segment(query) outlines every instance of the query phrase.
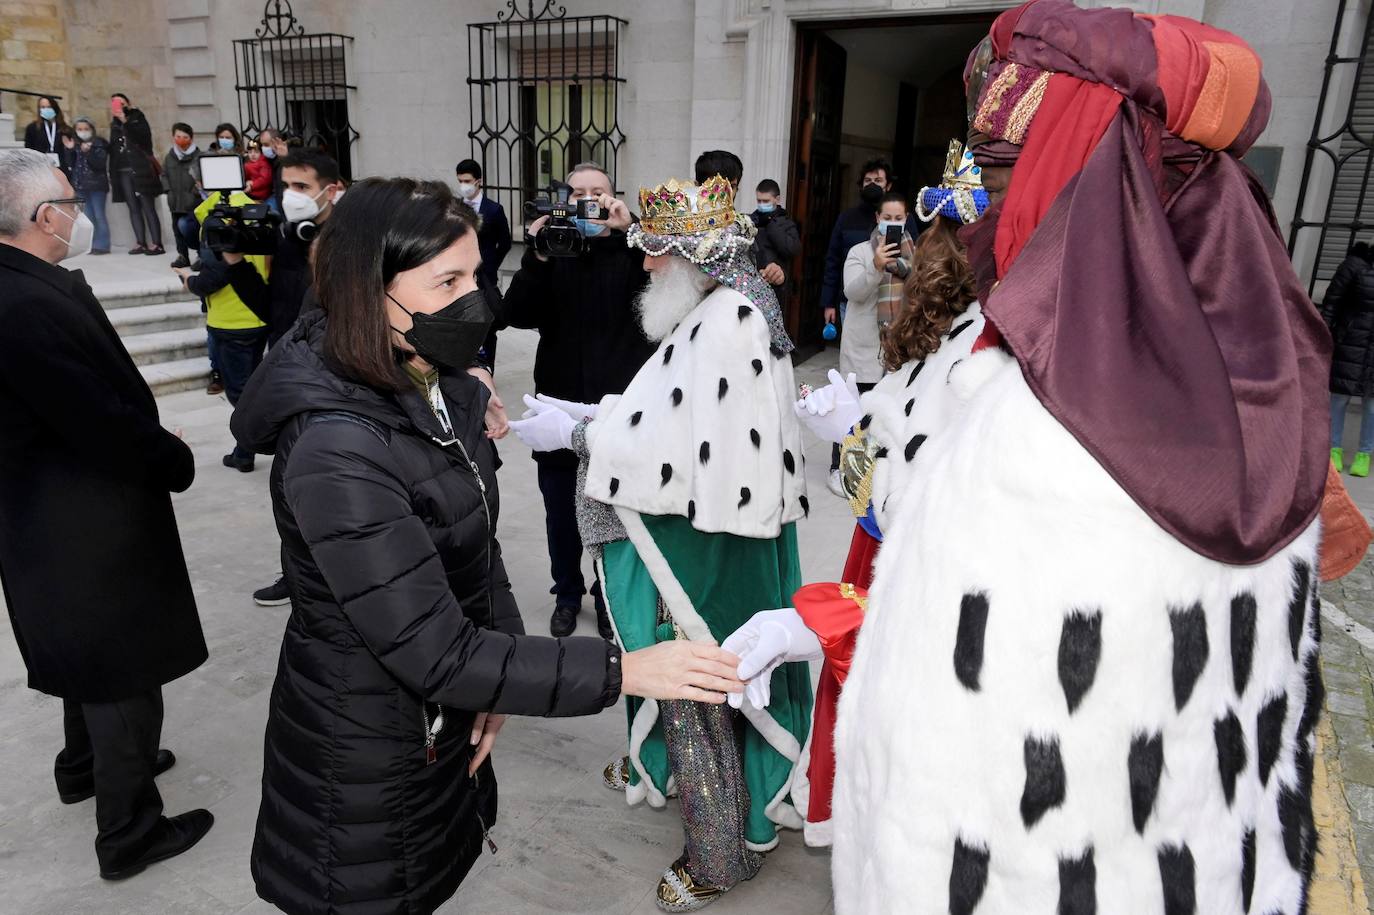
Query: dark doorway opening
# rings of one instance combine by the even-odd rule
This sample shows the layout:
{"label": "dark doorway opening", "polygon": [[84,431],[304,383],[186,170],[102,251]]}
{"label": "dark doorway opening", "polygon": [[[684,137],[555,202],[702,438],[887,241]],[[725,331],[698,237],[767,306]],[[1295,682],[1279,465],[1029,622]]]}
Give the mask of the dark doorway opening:
{"label": "dark doorway opening", "polygon": [[821,290],[830,233],[841,211],[857,204],[862,162],[881,156],[893,164],[895,188],[911,199],[922,186],[940,181],[950,138],[963,138],[967,129],[962,73],[968,53],[986,33],[997,12],[970,14],[799,23],[792,137],[786,204],[802,229],[802,252],[793,264],[794,283],[784,309],[787,328],[804,356],[821,347]]}

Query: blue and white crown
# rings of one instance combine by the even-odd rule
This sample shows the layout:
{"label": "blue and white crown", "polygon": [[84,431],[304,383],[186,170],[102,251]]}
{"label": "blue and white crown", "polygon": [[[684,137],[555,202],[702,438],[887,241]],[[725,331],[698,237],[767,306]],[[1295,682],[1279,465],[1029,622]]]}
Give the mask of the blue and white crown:
{"label": "blue and white crown", "polygon": [[981,217],[990,203],[987,193],[982,187],[980,167],[976,165],[971,152],[964,150],[962,141],[951,140],[942,183],[935,187],[923,187],[917,198],[916,214],[923,222],[930,222],[938,215],[967,224]]}

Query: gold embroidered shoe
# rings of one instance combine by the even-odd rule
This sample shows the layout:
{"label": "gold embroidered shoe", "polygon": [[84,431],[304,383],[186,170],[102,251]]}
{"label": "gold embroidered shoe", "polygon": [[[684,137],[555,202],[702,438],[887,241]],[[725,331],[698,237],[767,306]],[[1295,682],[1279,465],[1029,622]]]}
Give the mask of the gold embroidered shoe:
{"label": "gold embroidered shoe", "polygon": [[[614,791],[628,791],[631,767],[628,755],[614,758],[605,766],[602,774],[604,786]],[[670,777],[666,798],[676,798],[678,794],[673,782]]]}
{"label": "gold embroidered shoe", "polygon": [[628,756],[622,756],[614,759],[605,766],[602,773],[605,786],[611,790],[623,792],[627,790],[629,783],[630,765]]}
{"label": "gold embroidered shoe", "polygon": [[656,903],[660,910],[671,913],[692,912],[706,907],[720,898],[726,890],[697,883],[685,869],[685,856],[677,861],[663,872],[657,888]]}

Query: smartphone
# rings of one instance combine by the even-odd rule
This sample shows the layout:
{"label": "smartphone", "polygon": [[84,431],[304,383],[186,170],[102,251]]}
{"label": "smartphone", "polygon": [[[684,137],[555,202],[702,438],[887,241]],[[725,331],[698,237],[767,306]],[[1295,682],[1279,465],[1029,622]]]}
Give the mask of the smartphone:
{"label": "smartphone", "polygon": [[890,226],[885,229],[885,246],[900,246],[904,232],[904,226]]}
{"label": "smartphone", "polygon": [[241,191],[246,184],[242,159],[236,154],[228,155],[204,155],[198,161],[201,172],[201,184],[206,193]]}

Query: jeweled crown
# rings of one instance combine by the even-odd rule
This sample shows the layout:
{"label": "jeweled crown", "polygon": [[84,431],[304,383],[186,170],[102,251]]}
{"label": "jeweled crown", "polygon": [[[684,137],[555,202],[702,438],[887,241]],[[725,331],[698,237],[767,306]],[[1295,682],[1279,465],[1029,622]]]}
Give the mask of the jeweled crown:
{"label": "jeweled crown", "polygon": [[640,219],[644,231],[654,235],[692,235],[725,228],[735,222],[734,190],[724,177],[717,175],[697,185],[672,179],[653,188],[640,188]]}
{"label": "jeweled crown", "polygon": [[982,188],[981,168],[976,165],[972,153],[963,148],[963,143],[957,139],[952,139],[949,147],[942,185],[948,188]]}

